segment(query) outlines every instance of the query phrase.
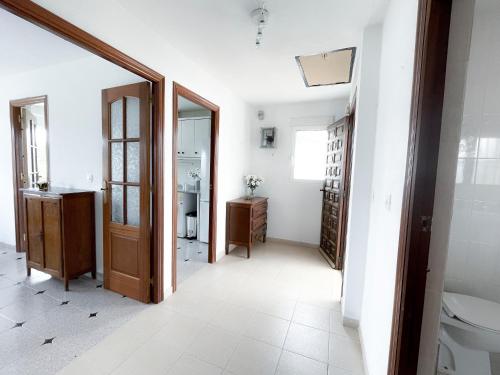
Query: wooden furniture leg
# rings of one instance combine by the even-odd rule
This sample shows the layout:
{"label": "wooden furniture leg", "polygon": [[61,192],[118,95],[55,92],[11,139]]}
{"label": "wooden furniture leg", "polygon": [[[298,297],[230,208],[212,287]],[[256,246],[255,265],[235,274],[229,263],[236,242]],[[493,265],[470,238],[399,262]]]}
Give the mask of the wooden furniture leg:
{"label": "wooden furniture leg", "polygon": [[31,267],[27,267],[27,276],[31,276]]}
{"label": "wooden furniture leg", "polygon": [[64,278],[64,283],[65,291],[69,291],[69,281],[67,277]]}

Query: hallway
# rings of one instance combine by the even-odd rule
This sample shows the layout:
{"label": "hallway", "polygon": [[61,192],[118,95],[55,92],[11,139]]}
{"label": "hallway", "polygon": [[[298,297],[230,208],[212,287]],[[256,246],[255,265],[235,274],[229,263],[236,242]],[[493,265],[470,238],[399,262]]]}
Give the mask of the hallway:
{"label": "hallway", "polygon": [[340,312],[341,274],[332,270],[317,250],[280,243],[271,242],[254,248],[251,259],[247,260],[243,249],[236,249],[216,264],[206,266],[183,283],[175,294],[161,304],[152,306],[134,318],[69,365],[59,374],[178,374],[201,375],[216,374],[237,375],[258,374],[359,375],[363,374],[359,340],[356,330],[342,326]]}

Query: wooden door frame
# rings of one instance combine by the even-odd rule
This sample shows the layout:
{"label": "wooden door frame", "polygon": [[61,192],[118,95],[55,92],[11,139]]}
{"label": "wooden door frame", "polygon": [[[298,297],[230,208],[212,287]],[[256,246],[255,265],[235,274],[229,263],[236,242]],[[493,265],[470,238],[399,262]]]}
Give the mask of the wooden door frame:
{"label": "wooden door frame", "polygon": [[44,103],[44,125],[47,136],[46,141],[47,169],[47,180],[50,181],[50,158],[48,134],[49,134],[48,119],[48,100],[46,95],[12,100],[9,102],[10,110],[11,132],[11,144],[13,183],[14,206],[15,220],[16,248],[16,252],[24,252],[23,246],[24,242],[22,238],[21,229],[24,223],[19,211],[19,201],[23,197],[18,193],[20,188],[19,184],[21,171],[19,169],[19,151],[17,146],[18,142],[19,133],[16,129],[16,124],[19,120],[18,118],[21,108],[33,104]]}
{"label": "wooden door frame", "polygon": [[388,375],[413,375],[417,373],[421,331],[428,264],[429,248],[436,181],[446,70],[448,41],[452,0],[420,0],[418,11],[413,88],[407,161],[398,254],[393,319],[388,371]]}
{"label": "wooden door frame", "polygon": [[0,0],[0,7],[9,12],[34,24],[76,45],[151,82],[153,99],[152,108],[152,201],[152,235],[151,264],[152,286],[151,298],[153,302],[158,303],[164,299],[163,260],[163,236],[164,218],[163,179],[164,129],[165,77],[136,60],[44,8],[29,0]]}
{"label": "wooden door frame", "polygon": [[178,97],[181,96],[211,111],[211,130],[210,171],[210,185],[209,232],[208,263],[216,263],[217,212],[217,198],[218,154],[219,130],[220,108],[218,106],[178,83],[174,81],[173,86],[173,112],[172,135],[172,292],[175,292],[177,287],[177,269],[176,265],[177,253],[177,164],[177,143],[178,121]]}

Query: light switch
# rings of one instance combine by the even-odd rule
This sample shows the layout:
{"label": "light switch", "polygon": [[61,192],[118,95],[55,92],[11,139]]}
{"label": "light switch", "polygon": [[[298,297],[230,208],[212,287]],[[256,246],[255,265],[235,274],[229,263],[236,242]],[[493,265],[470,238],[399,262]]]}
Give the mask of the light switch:
{"label": "light switch", "polygon": [[94,177],[92,173],[88,173],[87,176],[87,181],[90,183],[92,183],[94,179]]}

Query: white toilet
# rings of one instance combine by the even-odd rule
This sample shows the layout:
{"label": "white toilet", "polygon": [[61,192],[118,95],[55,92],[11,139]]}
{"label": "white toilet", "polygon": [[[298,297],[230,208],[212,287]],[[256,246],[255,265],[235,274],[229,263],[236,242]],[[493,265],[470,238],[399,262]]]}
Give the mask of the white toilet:
{"label": "white toilet", "polygon": [[438,364],[438,374],[469,375],[491,375],[489,352],[500,353],[500,304],[471,296],[445,292],[443,296],[443,310],[441,316],[440,352]]}

